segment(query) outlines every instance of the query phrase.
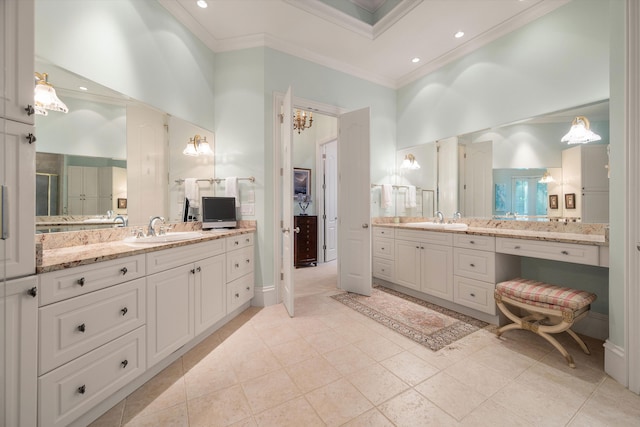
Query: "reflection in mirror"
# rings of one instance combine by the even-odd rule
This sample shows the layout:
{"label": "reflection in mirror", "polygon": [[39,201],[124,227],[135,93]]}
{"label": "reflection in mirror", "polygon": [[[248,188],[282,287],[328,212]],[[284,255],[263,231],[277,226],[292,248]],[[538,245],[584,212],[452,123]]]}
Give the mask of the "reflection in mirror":
{"label": "reflection in mirror", "polygon": [[[442,211],[447,219],[458,209],[466,217],[473,217],[527,220],[550,220],[596,222],[608,222],[608,156],[606,152],[609,139],[609,102],[605,100],[496,127],[403,149],[397,152],[394,182],[435,190],[435,209]],[[588,116],[593,131],[602,136],[602,140],[596,143],[568,145],[559,141],[567,133],[575,116]],[[404,156],[412,153],[421,166],[419,171],[406,171],[399,168]],[[402,200],[398,205],[384,212],[382,216],[409,216],[421,213],[401,209]],[[575,194],[575,206],[567,209],[564,202],[564,194]],[[551,182],[539,182],[546,172],[554,178]],[[560,201],[552,209],[549,198]]]}

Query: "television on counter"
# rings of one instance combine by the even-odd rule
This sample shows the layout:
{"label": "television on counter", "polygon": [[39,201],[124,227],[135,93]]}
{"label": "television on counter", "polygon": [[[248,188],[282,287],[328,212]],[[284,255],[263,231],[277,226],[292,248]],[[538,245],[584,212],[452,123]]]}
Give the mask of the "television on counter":
{"label": "television on counter", "polygon": [[202,197],[202,229],[223,228],[235,228],[237,224],[236,215],[235,197]]}

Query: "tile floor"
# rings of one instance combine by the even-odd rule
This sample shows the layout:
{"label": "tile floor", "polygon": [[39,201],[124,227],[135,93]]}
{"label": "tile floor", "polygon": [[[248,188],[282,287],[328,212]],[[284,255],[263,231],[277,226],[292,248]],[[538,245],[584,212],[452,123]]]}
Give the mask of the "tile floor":
{"label": "tile floor", "polygon": [[566,344],[578,367],[571,370],[557,351],[542,339],[524,331],[511,331],[501,340],[487,330],[480,330],[435,353],[397,334],[330,298],[335,291],[335,264],[324,265],[296,270],[296,316],[290,319],[282,305],[263,308],[251,307],[137,390],[93,423],[91,427],[118,426],[426,426],[640,426],[640,397],[628,391],[603,372],[603,350],[601,341],[587,340],[592,356],[583,355],[576,344]]}

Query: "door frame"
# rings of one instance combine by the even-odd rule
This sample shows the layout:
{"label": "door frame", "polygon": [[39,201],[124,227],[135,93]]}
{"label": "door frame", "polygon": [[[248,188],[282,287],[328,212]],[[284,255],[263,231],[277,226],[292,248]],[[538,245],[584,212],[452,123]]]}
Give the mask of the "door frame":
{"label": "door frame", "polygon": [[[273,117],[273,165],[272,176],[274,187],[273,221],[272,225],[274,264],[273,275],[273,282],[275,289],[275,300],[271,299],[265,301],[265,305],[277,304],[281,302],[281,274],[280,267],[282,263],[281,225],[282,211],[281,207],[283,178],[281,175],[281,120],[280,115],[285,113],[281,111],[281,107],[285,94],[281,92],[274,92],[272,105]],[[292,104],[294,109],[303,109],[317,113],[337,118],[348,111],[342,108],[335,106],[305,99],[294,96]]]}

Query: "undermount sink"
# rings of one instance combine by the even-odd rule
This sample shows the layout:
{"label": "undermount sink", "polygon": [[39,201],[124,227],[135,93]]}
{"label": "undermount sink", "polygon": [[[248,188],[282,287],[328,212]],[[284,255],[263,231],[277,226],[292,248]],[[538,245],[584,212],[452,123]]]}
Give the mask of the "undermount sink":
{"label": "undermount sink", "polygon": [[418,222],[414,223],[408,223],[402,224],[405,226],[419,228],[431,229],[448,230],[453,230],[464,231],[468,229],[468,225],[463,223],[447,223],[425,222]]}
{"label": "undermount sink", "polygon": [[202,233],[197,231],[188,231],[186,232],[173,232],[162,235],[149,236],[143,237],[139,237],[131,236],[124,239],[124,242],[128,244],[147,244],[164,243],[173,242],[198,238],[202,237]]}

